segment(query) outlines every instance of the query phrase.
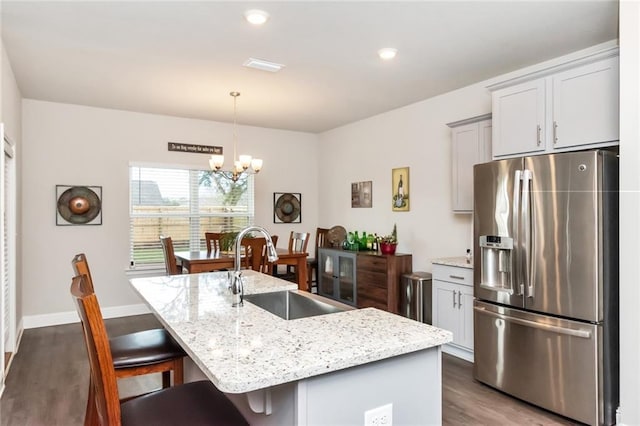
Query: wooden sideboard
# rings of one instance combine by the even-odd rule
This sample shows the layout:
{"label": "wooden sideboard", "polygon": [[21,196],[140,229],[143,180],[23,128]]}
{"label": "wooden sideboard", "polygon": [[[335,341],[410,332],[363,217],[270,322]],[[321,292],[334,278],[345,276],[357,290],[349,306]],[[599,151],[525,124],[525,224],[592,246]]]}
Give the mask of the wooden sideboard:
{"label": "wooden sideboard", "polygon": [[360,308],[373,307],[394,313],[399,313],[400,280],[403,274],[412,272],[412,254],[402,254],[388,255],[377,252],[359,252],[328,248],[319,248],[319,294]]}
{"label": "wooden sideboard", "polygon": [[412,272],[412,254],[404,254],[386,255],[370,252],[359,252],[357,256],[356,272],[357,302],[357,308],[373,307],[399,314],[400,281],[403,274]]}

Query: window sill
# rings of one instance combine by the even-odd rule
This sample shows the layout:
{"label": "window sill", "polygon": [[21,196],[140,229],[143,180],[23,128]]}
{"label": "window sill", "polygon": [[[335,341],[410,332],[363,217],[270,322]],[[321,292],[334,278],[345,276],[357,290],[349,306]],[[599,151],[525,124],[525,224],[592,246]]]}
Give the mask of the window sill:
{"label": "window sill", "polygon": [[150,267],[142,267],[126,268],[125,271],[126,276],[131,278],[146,277],[166,275],[166,271],[164,267],[160,267],[154,266]]}

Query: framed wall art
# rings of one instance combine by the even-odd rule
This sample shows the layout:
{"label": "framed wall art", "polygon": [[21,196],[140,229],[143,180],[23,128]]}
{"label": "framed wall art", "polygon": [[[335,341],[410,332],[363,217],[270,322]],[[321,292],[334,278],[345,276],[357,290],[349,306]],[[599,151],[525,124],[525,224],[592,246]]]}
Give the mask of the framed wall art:
{"label": "framed wall art", "polygon": [[396,168],[392,169],[392,211],[409,211],[410,194],[409,189],[409,167],[405,167],[401,168]]}
{"label": "framed wall art", "polygon": [[84,225],[102,225],[102,186],[86,186],[56,185],[56,225],[61,226]]}
{"label": "framed wall art", "polygon": [[274,223],[301,223],[301,193],[276,193],[274,195]]}
{"label": "framed wall art", "polygon": [[363,182],[355,182],[351,184],[351,208],[372,208],[372,181],[365,181]]}

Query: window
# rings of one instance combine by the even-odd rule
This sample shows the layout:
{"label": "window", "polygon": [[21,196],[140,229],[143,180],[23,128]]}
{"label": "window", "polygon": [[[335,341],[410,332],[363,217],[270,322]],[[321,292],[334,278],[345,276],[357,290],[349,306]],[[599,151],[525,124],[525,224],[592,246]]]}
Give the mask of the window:
{"label": "window", "polygon": [[252,225],[254,220],[254,200],[253,177],[244,175],[235,183],[209,171],[164,167],[152,167],[133,165],[130,168],[130,259],[137,265],[156,266],[164,262],[159,236],[168,236],[172,238],[175,251],[193,251],[206,249],[204,232],[236,232],[247,226]]}

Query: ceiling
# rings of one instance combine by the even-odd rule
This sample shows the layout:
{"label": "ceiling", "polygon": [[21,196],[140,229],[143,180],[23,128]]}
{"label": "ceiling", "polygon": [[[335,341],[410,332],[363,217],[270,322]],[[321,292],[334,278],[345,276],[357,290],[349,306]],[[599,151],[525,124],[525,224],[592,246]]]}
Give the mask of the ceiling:
{"label": "ceiling", "polygon": [[[233,121],[233,101],[228,92],[238,90],[238,124],[311,132],[321,132],[577,50],[618,38],[618,2],[609,0],[593,1],[390,1],[286,1],[282,2],[92,1],[49,2],[1,0],[2,38],[21,92],[24,98],[227,122]],[[280,73],[270,73],[241,66],[250,56],[287,65]],[[245,22],[243,12],[254,7],[267,11],[271,18],[259,28]],[[396,47],[399,55],[392,61],[381,61],[376,52],[383,47]]]}

